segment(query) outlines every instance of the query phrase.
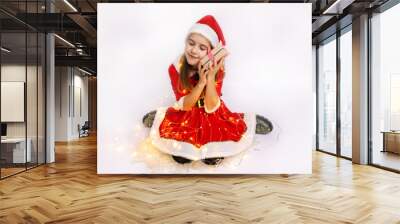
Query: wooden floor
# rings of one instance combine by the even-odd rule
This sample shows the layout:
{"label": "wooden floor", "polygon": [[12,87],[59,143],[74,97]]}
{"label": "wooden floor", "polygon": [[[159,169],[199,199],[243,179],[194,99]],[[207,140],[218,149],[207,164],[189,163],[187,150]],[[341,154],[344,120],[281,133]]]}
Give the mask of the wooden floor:
{"label": "wooden floor", "polygon": [[182,176],[168,175],[149,176],[141,175],[97,176],[96,171],[96,138],[90,137],[82,140],[65,144],[56,144],[56,163],[39,167],[0,181],[0,223],[173,223],[216,223],[220,224],[233,223],[400,223],[400,175],[369,166],[354,165],[349,161],[318,152],[313,154],[313,175],[229,175],[225,176],[197,175]]}
{"label": "wooden floor", "polygon": [[393,169],[400,170],[400,155],[395,153],[389,152],[383,152],[379,150],[374,150],[373,159],[373,163],[376,164],[386,167],[392,168]]}
{"label": "wooden floor", "polygon": [[25,167],[21,168],[3,168],[5,167],[1,168],[1,176],[2,178],[5,177],[21,172],[26,170],[26,168]]}

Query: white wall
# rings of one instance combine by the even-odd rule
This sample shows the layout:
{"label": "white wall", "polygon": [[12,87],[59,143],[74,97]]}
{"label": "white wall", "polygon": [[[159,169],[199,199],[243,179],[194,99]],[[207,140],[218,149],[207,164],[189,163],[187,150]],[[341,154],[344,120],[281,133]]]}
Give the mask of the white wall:
{"label": "white wall", "polygon": [[84,77],[80,75],[84,74],[75,69],[74,72],[74,84],[73,82],[74,90],[74,97],[73,95],[74,102],[72,103],[74,106],[72,109],[71,130],[71,134],[73,138],[77,138],[79,137],[79,133],[77,128],[78,124],[83,125],[85,121],[88,121],[88,77],[86,76]]}
{"label": "white wall", "polygon": [[[1,67],[1,82],[10,82],[17,81],[26,83],[26,108],[22,108],[27,112],[27,120],[24,122],[7,122],[7,137],[12,138],[19,138],[27,136],[31,141],[32,158],[35,158],[33,161],[36,162],[36,156],[37,148],[39,151],[39,161],[40,163],[44,162],[44,144],[45,146],[44,139],[44,108],[44,83],[42,69],[39,65],[39,67],[22,64],[3,64]],[[0,108],[3,110],[7,110],[7,108]]]}
{"label": "white wall", "polygon": [[313,98],[313,149],[316,149],[316,109],[316,97],[317,93],[316,84],[316,65],[317,61],[316,54],[316,47],[314,44],[312,47],[312,80]]}
{"label": "white wall", "polygon": [[69,86],[70,82],[69,67],[56,67],[55,70],[55,141],[68,141],[68,132],[69,102]]}
{"label": "white wall", "polygon": [[[25,65],[11,64],[7,65],[2,65],[1,68],[1,80],[4,81],[18,81],[25,82],[26,69]],[[7,137],[25,137],[25,122],[9,122],[11,123],[7,123]],[[28,66],[28,71],[32,71],[32,67]],[[7,108],[1,108],[2,110]]]}
{"label": "white wall", "polygon": [[[26,71],[27,73],[28,82],[27,93],[27,109],[28,131],[28,138],[30,133],[35,132],[36,137],[36,119],[37,121],[36,113],[32,113],[36,111],[37,106],[36,99],[36,88],[33,88],[33,86],[36,87],[36,79],[32,77],[35,76],[36,78],[36,66],[29,66],[25,67],[25,65],[12,64],[6,65],[1,65],[1,80],[6,82],[11,81],[26,82],[25,77],[26,79]],[[25,137],[25,122],[7,122],[7,137]],[[7,108],[2,108],[3,111]]]}
{"label": "white wall", "polygon": [[[78,128],[78,124],[83,125],[88,119],[88,78],[81,72],[75,68],[69,67],[56,67],[55,96],[55,121],[56,125],[55,130],[55,141],[67,141],[79,138]],[[81,112],[79,110],[79,105],[82,105]]]}

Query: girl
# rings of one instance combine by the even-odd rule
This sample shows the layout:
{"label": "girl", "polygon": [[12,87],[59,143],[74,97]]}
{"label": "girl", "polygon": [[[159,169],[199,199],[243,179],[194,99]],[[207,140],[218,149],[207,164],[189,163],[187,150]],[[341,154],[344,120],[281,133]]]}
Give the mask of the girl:
{"label": "girl", "polygon": [[172,155],[173,159],[179,163],[188,163],[194,160],[200,160],[208,165],[215,165],[221,162],[225,157],[237,154],[245,150],[251,145],[254,133],[265,134],[272,131],[272,124],[265,118],[248,114],[231,112],[221,98],[221,90],[225,74],[224,69],[224,58],[217,62],[212,63],[210,67],[203,67],[200,62],[203,57],[210,57],[209,52],[218,44],[225,46],[225,38],[219,25],[213,16],[206,15],[190,28],[186,39],[184,52],[175,63],[169,66],[169,75],[174,93],[177,101],[173,107],[161,108],[146,115],[143,119],[145,126],[152,127],[150,135],[153,144],[161,151]]}

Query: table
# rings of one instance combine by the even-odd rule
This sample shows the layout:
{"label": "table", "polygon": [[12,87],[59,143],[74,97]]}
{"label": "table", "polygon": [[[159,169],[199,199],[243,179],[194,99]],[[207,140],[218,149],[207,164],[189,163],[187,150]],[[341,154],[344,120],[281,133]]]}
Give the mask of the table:
{"label": "table", "polygon": [[27,145],[26,152],[25,149],[25,138],[7,138],[5,139],[1,139],[1,154],[2,158],[6,160],[6,162],[11,163],[20,163],[31,162],[31,148],[32,142],[30,138],[26,138]]}
{"label": "table", "polygon": [[400,154],[400,131],[384,131],[380,133],[383,133],[383,151],[381,152],[390,152],[398,154]]}

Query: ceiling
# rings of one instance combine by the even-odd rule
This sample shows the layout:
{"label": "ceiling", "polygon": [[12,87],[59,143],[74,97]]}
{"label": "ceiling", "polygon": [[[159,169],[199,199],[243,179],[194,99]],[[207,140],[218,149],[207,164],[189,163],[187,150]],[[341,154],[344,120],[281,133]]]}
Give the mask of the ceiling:
{"label": "ceiling", "polygon": [[[96,72],[97,43],[97,3],[120,3],[155,2],[159,3],[174,2],[178,1],[118,0],[47,0],[47,9],[45,0],[1,0],[0,5],[0,22],[2,32],[8,33],[5,38],[9,38],[8,42],[16,42],[13,44],[16,49],[19,44],[23,44],[19,32],[23,31],[27,28],[41,32],[54,32],[59,36],[55,38],[56,50],[56,65],[63,65],[78,66]],[[337,29],[351,24],[352,17],[377,7],[389,0],[263,0],[241,1],[226,1],[222,0],[218,1],[192,1],[189,2],[242,2],[263,3],[312,3],[312,27],[313,43],[315,44],[335,33]]]}

